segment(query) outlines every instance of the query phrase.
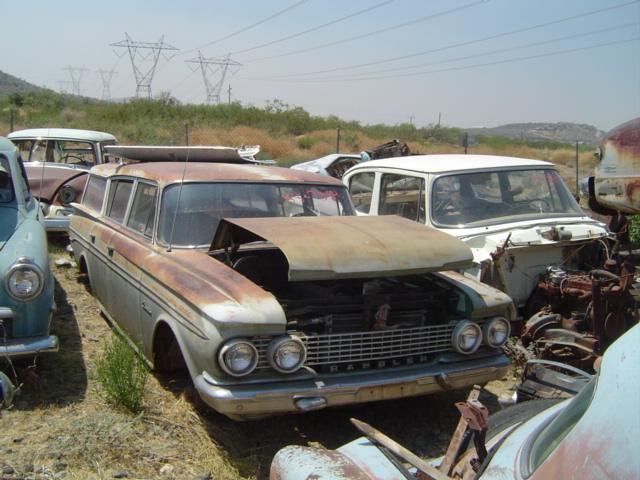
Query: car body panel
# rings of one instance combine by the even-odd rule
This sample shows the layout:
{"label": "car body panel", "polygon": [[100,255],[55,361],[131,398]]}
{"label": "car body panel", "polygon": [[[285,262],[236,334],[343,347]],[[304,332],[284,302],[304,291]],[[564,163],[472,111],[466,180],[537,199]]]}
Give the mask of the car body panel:
{"label": "car body panel", "polygon": [[[7,355],[11,357],[32,356],[44,351],[56,351],[58,347],[58,338],[49,334],[51,317],[55,307],[53,298],[54,288],[54,280],[49,268],[47,244],[47,240],[38,204],[29,191],[26,182],[22,180],[17,149],[9,140],[0,138],[0,154],[3,160],[3,168],[8,167],[13,195],[11,201],[0,201],[0,273],[2,280],[0,287],[0,319],[2,326],[0,337],[0,356]],[[8,270],[18,263],[25,263],[19,259],[25,259],[42,272],[42,289],[34,298],[19,300],[9,295],[6,285]]]}
{"label": "car body panel", "polygon": [[[384,275],[407,275],[467,266],[471,260],[469,249],[462,243],[434,229],[426,229],[401,217],[367,217],[345,216],[341,217],[317,217],[234,219],[222,220],[212,244],[212,250],[227,248],[234,242],[242,242],[267,240],[282,251],[287,258],[289,265],[288,277],[290,281],[313,280],[326,280],[342,278],[373,277]],[[428,243],[429,249],[419,248]]]}
{"label": "car body panel", "polygon": [[[85,185],[90,166],[106,162],[106,157],[103,150],[104,145],[117,142],[116,138],[109,133],[86,130],[55,128],[38,128],[16,131],[9,134],[8,138],[17,143],[24,152],[25,167],[33,195],[40,201],[45,214],[45,226],[48,231],[66,231],[69,224],[69,218],[73,211],[69,203],[79,200]],[[58,154],[65,149],[61,146],[67,143],[81,143],[86,145],[84,153],[91,157],[91,165],[84,163],[61,163],[53,161],[54,153]],[[46,151],[47,161],[31,158],[37,143],[39,147],[39,155]],[[63,193],[64,188],[68,191],[65,195],[73,197],[68,202]],[[68,150],[73,153],[73,148]]]}
{"label": "car body panel", "polygon": [[[640,350],[636,347],[640,341],[640,325],[636,325],[613,344],[605,353],[594,390],[584,413],[580,414],[582,407],[574,405],[576,397],[558,403],[529,418],[524,418],[496,433],[485,443],[490,455],[488,463],[477,476],[469,467],[470,458],[476,454],[472,451],[462,456],[453,473],[464,477],[497,480],[530,478],[534,480],[554,478],[571,479],[591,479],[612,478],[630,480],[640,477],[640,447],[636,441],[640,436],[640,421],[637,416],[637,402],[640,397]],[[337,480],[350,477],[344,473],[343,466],[367,479],[406,478],[368,438],[358,438],[334,451],[309,447],[287,446],[275,455],[271,469],[271,480],[292,480],[298,478],[312,478],[318,472],[328,472],[326,477],[317,477]],[[540,465],[533,465],[533,471],[529,471],[530,449],[538,447],[550,450],[540,458]],[[564,436],[550,434],[544,437],[544,431],[557,421],[569,429]],[[535,443],[550,440],[558,444],[549,446],[545,443],[535,447]],[[442,459],[429,460],[430,465],[437,466]]]}
{"label": "car body panel", "polygon": [[[510,295],[519,309],[523,311],[537,283],[537,279],[549,266],[563,263],[568,253],[562,250],[566,247],[579,247],[582,243],[606,238],[610,234],[604,224],[579,212],[571,215],[539,213],[531,212],[528,218],[517,219],[512,216],[499,217],[479,224],[441,225],[434,216],[433,210],[437,205],[435,184],[440,179],[462,175],[503,174],[534,170],[544,172],[555,172],[553,164],[539,160],[481,155],[421,155],[370,161],[352,167],[342,179],[347,186],[358,179],[360,174],[375,174],[375,179],[371,187],[370,199],[364,202],[358,213],[364,215],[381,215],[383,176],[396,175],[419,179],[424,186],[425,191],[421,198],[421,207],[426,213],[422,223],[456,237],[468,245],[473,253],[473,267],[465,269],[468,275],[478,280],[488,281]],[[486,280],[491,270],[491,280]]]}
{"label": "car body panel", "polygon": [[[86,271],[100,307],[153,367],[165,352],[163,338],[171,338],[178,346],[197,391],[206,403],[227,416],[246,419],[360,402],[390,399],[461,387],[503,376],[510,363],[500,350],[483,344],[468,354],[455,352],[452,337],[455,326],[464,319],[480,325],[495,316],[512,318],[511,300],[499,291],[452,273],[443,272],[443,265],[461,265],[471,260],[471,251],[460,242],[401,218],[361,218],[347,215],[354,211],[343,184],[335,179],[301,171],[251,164],[157,162],[101,165],[93,168],[85,193],[71,220],[70,239],[79,267]],[[172,205],[165,194],[181,200],[178,219],[206,213],[216,227],[204,246],[194,247],[174,241],[173,228],[165,245],[156,231],[137,230],[130,225],[137,193],[151,186],[158,186],[154,205],[146,205],[147,224],[165,225]],[[244,376],[233,376],[220,365],[222,347],[240,339],[252,342],[259,357],[254,371]],[[308,352],[304,365],[290,374],[280,373],[269,358],[269,346],[286,336],[296,336]],[[303,194],[312,207],[328,201],[341,204],[333,216],[288,217],[282,204],[297,206]],[[216,195],[227,191],[231,197],[211,204],[208,197],[189,197],[187,189],[202,183]],[[133,182],[128,196],[121,201],[122,216],[110,214],[119,182]],[[261,200],[278,202],[267,218],[244,218]],[[219,219],[238,190],[254,196],[234,205],[236,218]],[[434,245],[431,252],[413,253],[414,236]],[[93,177],[108,179],[104,192]],[[375,325],[363,325],[374,314],[378,315]],[[91,203],[99,190],[102,200],[99,205]],[[301,196],[288,194],[295,188]],[[210,245],[229,248],[212,250]]]}

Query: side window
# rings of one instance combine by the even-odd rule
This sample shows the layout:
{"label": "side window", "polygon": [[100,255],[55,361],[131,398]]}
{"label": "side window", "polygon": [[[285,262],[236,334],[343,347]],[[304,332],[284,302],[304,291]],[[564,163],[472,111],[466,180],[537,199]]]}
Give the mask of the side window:
{"label": "side window", "polygon": [[14,199],[14,195],[13,184],[11,175],[11,171],[8,159],[4,156],[0,154],[0,203],[11,203]]}
{"label": "side window", "polygon": [[111,182],[111,186],[109,194],[109,200],[107,208],[107,216],[119,223],[123,222],[132,188],[133,184],[132,180],[116,180]]}
{"label": "side window", "polygon": [[100,212],[102,208],[106,186],[107,178],[91,175],[88,181],[82,201],[82,204],[95,211]]}
{"label": "side window", "polygon": [[375,172],[363,172],[352,176],[349,183],[349,191],[353,201],[356,210],[362,213],[369,213],[371,204],[375,177]]}
{"label": "side window", "polygon": [[424,178],[392,174],[384,174],[382,180],[380,206],[379,211],[380,215],[390,215],[395,214],[424,224],[425,220]]}
{"label": "side window", "polygon": [[156,186],[143,183],[139,183],[136,189],[132,205],[131,212],[128,219],[127,226],[149,238],[152,236],[154,224],[157,190]]}
{"label": "side window", "polygon": [[18,147],[20,156],[28,161],[29,161],[30,154],[34,141],[35,140],[26,139],[28,140],[12,140],[13,143]]}
{"label": "side window", "polygon": [[24,193],[26,203],[31,199],[31,195],[30,186],[28,182],[26,171],[23,162],[19,156],[18,163],[20,171],[20,175],[22,186]]}

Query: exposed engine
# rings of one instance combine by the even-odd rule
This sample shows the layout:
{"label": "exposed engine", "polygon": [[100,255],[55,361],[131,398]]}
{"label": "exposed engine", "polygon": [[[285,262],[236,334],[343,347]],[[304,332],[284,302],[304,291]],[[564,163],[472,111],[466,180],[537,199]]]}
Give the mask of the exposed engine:
{"label": "exposed engine", "polygon": [[566,270],[559,267],[549,267],[533,295],[540,301],[543,297],[547,304],[528,319],[524,327],[521,339],[524,347],[531,347],[538,358],[563,362],[588,371],[593,371],[594,363],[611,343],[640,320],[638,291],[633,288],[634,266],[627,262],[621,265],[611,259],[606,261],[603,269],[595,269],[588,272]]}

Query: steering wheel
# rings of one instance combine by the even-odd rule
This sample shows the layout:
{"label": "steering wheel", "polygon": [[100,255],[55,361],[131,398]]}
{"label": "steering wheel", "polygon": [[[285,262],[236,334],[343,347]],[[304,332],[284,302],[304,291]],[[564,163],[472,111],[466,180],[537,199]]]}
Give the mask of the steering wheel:
{"label": "steering wheel", "polygon": [[[61,159],[64,163],[69,164],[89,165],[88,164],[83,157],[77,155],[71,154],[65,154]],[[75,159],[78,161],[74,162],[70,162],[69,159]]]}
{"label": "steering wheel", "polygon": [[544,212],[550,212],[552,209],[548,199],[538,198],[537,199],[533,199],[526,201],[528,206],[533,210],[536,210],[541,213]]}

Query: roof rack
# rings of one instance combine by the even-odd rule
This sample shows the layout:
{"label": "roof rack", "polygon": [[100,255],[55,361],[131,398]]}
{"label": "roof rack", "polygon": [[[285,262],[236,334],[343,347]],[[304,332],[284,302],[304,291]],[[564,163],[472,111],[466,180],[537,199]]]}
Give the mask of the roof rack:
{"label": "roof rack", "polygon": [[117,157],[124,163],[132,162],[201,162],[224,163],[247,163],[267,165],[272,165],[277,162],[270,160],[256,160],[255,156],[260,152],[260,145],[244,146],[238,148],[219,146],[152,146],[108,145],[103,148],[109,157]]}

